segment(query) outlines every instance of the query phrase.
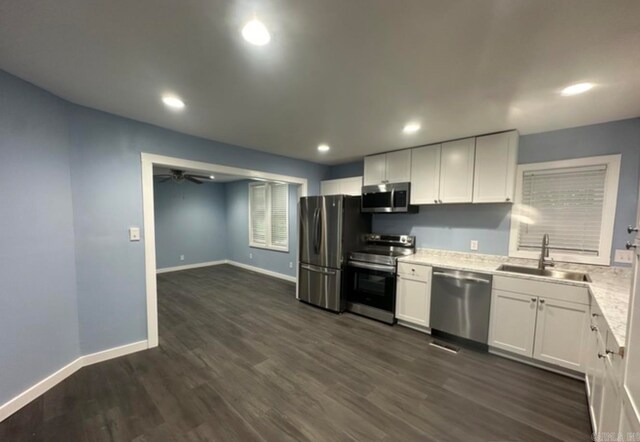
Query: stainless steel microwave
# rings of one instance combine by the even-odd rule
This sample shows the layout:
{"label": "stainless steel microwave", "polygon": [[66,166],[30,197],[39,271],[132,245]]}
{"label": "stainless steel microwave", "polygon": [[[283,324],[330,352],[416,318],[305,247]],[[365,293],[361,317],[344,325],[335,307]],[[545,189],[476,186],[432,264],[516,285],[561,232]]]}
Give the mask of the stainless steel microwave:
{"label": "stainless steel microwave", "polygon": [[382,213],[414,213],[418,211],[418,206],[414,206],[410,205],[410,183],[387,183],[389,184],[371,185],[362,187],[361,212]]}

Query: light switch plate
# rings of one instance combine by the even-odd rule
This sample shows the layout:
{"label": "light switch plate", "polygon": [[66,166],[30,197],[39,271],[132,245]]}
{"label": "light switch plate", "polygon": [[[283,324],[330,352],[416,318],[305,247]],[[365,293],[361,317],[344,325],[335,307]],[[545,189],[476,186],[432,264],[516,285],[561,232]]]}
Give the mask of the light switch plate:
{"label": "light switch plate", "polygon": [[633,263],[633,258],[634,252],[631,250],[627,250],[617,249],[615,252],[614,262],[619,263],[625,263],[629,264]]}
{"label": "light switch plate", "polygon": [[470,245],[470,250],[475,251],[479,250],[478,249],[478,241],[476,240],[471,240]]}
{"label": "light switch plate", "polygon": [[132,241],[140,241],[140,228],[138,227],[130,227],[129,230],[129,240]]}

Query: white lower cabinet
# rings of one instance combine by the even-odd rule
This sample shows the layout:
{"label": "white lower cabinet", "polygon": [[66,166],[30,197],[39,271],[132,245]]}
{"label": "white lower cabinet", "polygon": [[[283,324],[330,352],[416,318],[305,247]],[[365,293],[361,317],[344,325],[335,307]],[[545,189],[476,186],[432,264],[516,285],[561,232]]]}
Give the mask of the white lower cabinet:
{"label": "white lower cabinet", "polygon": [[491,346],[517,354],[530,357],[533,353],[535,330],[537,302],[537,297],[493,289],[492,296],[490,338]]}
{"label": "white lower cabinet", "polygon": [[588,329],[588,305],[546,298],[539,298],[533,358],[580,372],[585,372],[585,359],[586,333]]}
{"label": "white lower cabinet", "polygon": [[423,327],[429,327],[431,282],[431,267],[403,263],[399,263],[396,290],[396,318],[407,323],[414,324]]}
{"label": "white lower cabinet", "polygon": [[584,289],[565,285],[498,276],[493,281],[489,345],[494,348],[584,373],[585,369],[585,335],[588,324],[588,291]]}

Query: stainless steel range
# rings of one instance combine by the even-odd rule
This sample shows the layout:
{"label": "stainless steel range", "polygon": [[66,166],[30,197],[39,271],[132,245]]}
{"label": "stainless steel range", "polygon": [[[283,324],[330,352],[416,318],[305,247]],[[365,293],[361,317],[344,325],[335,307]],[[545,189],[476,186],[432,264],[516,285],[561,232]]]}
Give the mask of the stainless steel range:
{"label": "stainless steel range", "polygon": [[363,239],[366,244],[365,248],[349,254],[347,266],[345,290],[347,301],[347,310],[351,312],[365,316],[390,324],[395,323],[396,273],[397,258],[415,253],[415,237],[406,235],[392,235],[366,234]]}

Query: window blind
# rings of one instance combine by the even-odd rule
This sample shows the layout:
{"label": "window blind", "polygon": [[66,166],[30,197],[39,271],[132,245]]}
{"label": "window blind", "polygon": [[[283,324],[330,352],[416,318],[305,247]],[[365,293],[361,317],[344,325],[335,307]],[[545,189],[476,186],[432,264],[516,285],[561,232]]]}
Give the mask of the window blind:
{"label": "window blind", "polygon": [[518,234],[518,250],[540,250],[542,236],[547,232],[550,236],[551,250],[574,253],[584,255],[597,256],[599,252],[603,213],[607,172],[607,165],[599,165],[556,169],[529,171],[524,172],[522,187],[522,217]]}
{"label": "window blind", "polygon": [[249,220],[250,226],[249,230],[250,236],[249,241],[252,246],[271,248],[282,250],[288,248],[288,235],[289,231],[288,208],[288,184],[280,183],[267,183],[259,184],[251,183],[249,186]]}
{"label": "window blind", "polygon": [[249,216],[250,220],[250,235],[251,233],[250,243],[261,245],[267,245],[267,190],[267,184],[262,184],[260,185],[250,185],[249,189],[250,211]]}
{"label": "window blind", "polygon": [[271,226],[271,245],[278,247],[287,247],[288,243],[288,184],[270,184],[270,207],[271,211],[270,216]]}

